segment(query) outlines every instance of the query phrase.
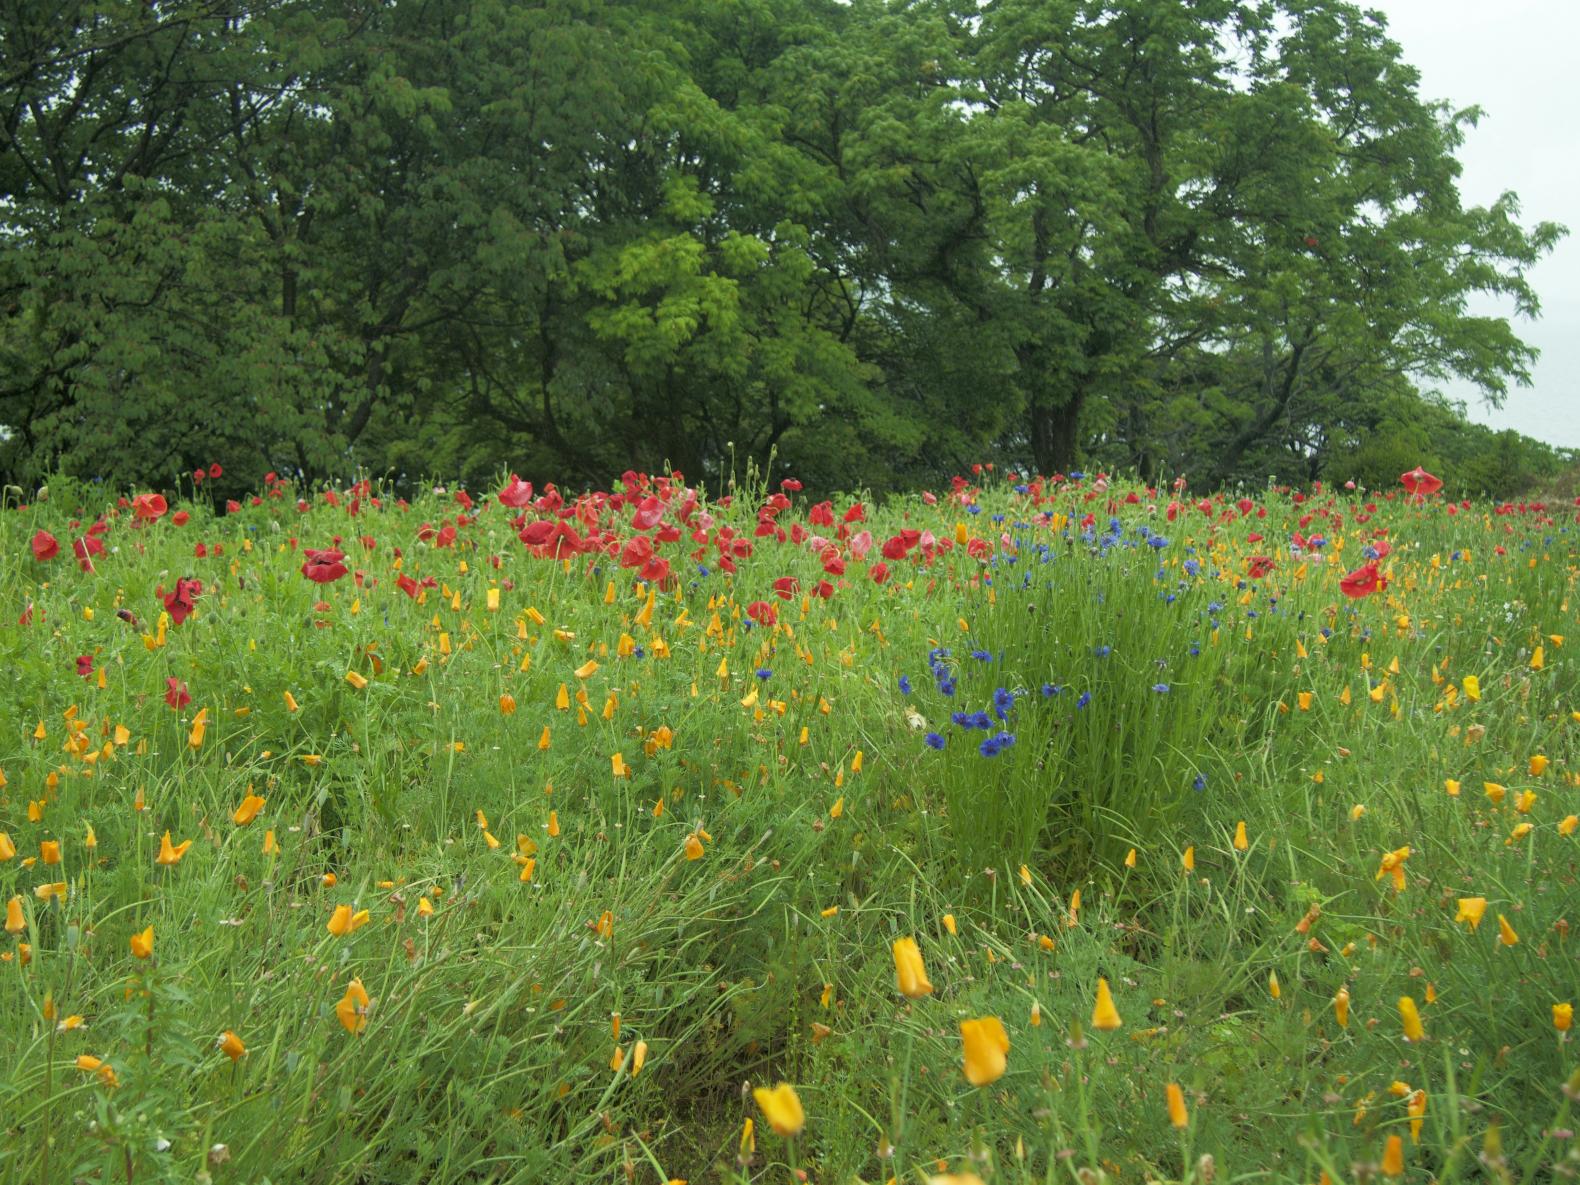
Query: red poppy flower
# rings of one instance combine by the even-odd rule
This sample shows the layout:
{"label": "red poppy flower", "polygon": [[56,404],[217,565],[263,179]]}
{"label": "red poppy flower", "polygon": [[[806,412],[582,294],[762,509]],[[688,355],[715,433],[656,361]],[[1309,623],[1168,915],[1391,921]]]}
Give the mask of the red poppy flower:
{"label": "red poppy flower", "polygon": [[185,525],[190,519],[190,514],[184,510],[180,510],[173,515],[171,520],[174,525],[179,526]]}
{"label": "red poppy flower", "polygon": [[1370,561],[1343,577],[1340,582],[1341,591],[1347,596],[1353,598],[1363,597],[1386,588],[1387,580],[1381,574],[1375,561]]}
{"label": "red poppy flower", "polygon": [[800,585],[796,577],[786,576],[775,580],[772,585],[774,593],[782,599],[789,600],[799,591]]}
{"label": "red poppy flower", "polygon": [[408,575],[401,573],[396,582],[401,591],[414,600],[418,595],[420,586],[417,581]]}
{"label": "red poppy flower", "polygon": [[77,656],[76,663],[76,672],[80,677],[87,678],[91,676],[93,672],[93,658],[87,655]]}
{"label": "red poppy flower", "polygon": [[174,710],[178,711],[192,701],[188,692],[186,684],[175,677],[167,677],[167,692],[165,696],[165,702]]}
{"label": "red poppy flower", "polygon": [[809,512],[808,517],[810,522],[816,526],[832,526],[834,521],[832,503],[827,501],[814,505]]}
{"label": "red poppy flower", "polygon": [[874,583],[881,585],[887,581],[890,575],[890,570],[887,564],[881,561],[872,565],[869,569],[869,575]]}
{"label": "red poppy flower", "polygon": [[633,528],[640,531],[649,530],[658,525],[664,514],[664,504],[655,496],[649,496],[639,503],[633,519]]}
{"label": "red poppy flower", "polygon": [[907,541],[904,533],[886,539],[881,548],[881,553],[885,559],[897,561],[904,558],[910,549],[914,545],[914,541]]}
{"label": "red poppy flower", "polygon": [[1259,555],[1253,555],[1249,561],[1249,569],[1248,574],[1250,579],[1262,579],[1275,567],[1275,561],[1270,557]]}
{"label": "red poppy flower", "polygon": [[652,558],[653,549],[651,540],[644,536],[635,536],[626,542],[620,552],[619,563],[622,568],[640,568]]}
{"label": "red poppy flower", "polygon": [[348,571],[344,553],[335,548],[323,549],[308,548],[303,550],[307,558],[301,569],[304,576],[315,583],[324,584],[333,582],[345,576]]}
{"label": "red poppy flower", "polygon": [[208,477],[212,479],[219,479],[223,474],[223,467],[217,462],[210,464],[208,471]]}
{"label": "red poppy flower", "polygon": [[775,625],[777,621],[777,612],[771,604],[759,600],[749,604],[746,611],[749,618],[766,628]]}
{"label": "red poppy flower", "polygon": [[558,558],[576,553],[583,545],[583,541],[574,528],[562,521],[550,520],[542,520],[527,525],[520,533],[519,537],[523,543],[534,549],[534,554],[549,558]]}
{"label": "red poppy flower", "polygon": [[36,560],[42,562],[53,558],[59,553],[59,545],[57,539],[51,534],[43,530],[38,530],[31,540],[32,551]]}
{"label": "red poppy flower", "polygon": [[143,522],[152,522],[163,516],[168,510],[167,500],[162,495],[155,493],[146,493],[135,496],[132,500],[132,507],[135,518]]}
{"label": "red poppy flower", "polygon": [[1401,475],[1400,480],[1409,493],[1417,497],[1424,497],[1440,490],[1443,484],[1441,480],[1418,465],[1414,470]]}
{"label": "red poppy flower", "polygon": [[89,533],[76,540],[73,545],[73,551],[83,572],[93,572],[92,556],[105,554],[105,548],[102,542],[96,535]]}
{"label": "red poppy flower", "polygon": [[156,595],[160,597],[174,624],[180,626],[193,612],[195,598],[202,593],[202,584],[199,580],[182,578],[177,581],[175,589],[166,595],[161,588],[156,591]]}
{"label": "red poppy flower", "polygon": [[529,482],[523,482],[516,474],[512,473],[509,483],[497,496],[500,503],[508,507],[519,509],[525,508],[531,503],[533,496],[533,485]]}

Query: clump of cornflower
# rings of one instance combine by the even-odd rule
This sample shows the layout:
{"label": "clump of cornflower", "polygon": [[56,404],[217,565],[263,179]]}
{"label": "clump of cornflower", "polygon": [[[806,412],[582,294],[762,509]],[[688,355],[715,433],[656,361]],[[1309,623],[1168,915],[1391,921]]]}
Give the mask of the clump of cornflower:
{"label": "clump of cornflower", "polygon": [[1013,734],[1001,732],[985,739],[978,746],[980,754],[984,757],[993,757],[1006,748],[1013,746],[1016,739]]}
{"label": "clump of cornflower", "polygon": [[927,746],[935,750],[942,751],[945,747],[947,742],[945,737],[936,732],[929,732],[924,736],[924,741]]}
{"label": "clump of cornflower", "polygon": [[995,714],[1001,722],[1007,722],[1007,714],[1014,706],[1014,694],[1003,688],[997,688],[993,695],[993,709]]}

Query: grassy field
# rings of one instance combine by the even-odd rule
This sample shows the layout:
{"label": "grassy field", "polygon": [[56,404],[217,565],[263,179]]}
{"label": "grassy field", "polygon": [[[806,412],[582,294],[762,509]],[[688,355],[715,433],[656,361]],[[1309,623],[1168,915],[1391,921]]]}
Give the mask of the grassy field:
{"label": "grassy field", "polygon": [[609,492],[575,497],[522,484],[401,501],[366,484],[330,491],[274,484],[222,511],[207,480],[166,501],[64,484],[0,516],[0,601],[5,607],[0,755],[0,1180],[23,1182],[903,1182],[1552,1181],[1580,1174],[1572,1006],[1580,992],[1580,689],[1575,655],[1576,509],[1289,489],[1207,497],[1086,478],[1032,483],[986,473],[878,507],[851,496],[824,503],[748,480],[719,493],[629,474]]}

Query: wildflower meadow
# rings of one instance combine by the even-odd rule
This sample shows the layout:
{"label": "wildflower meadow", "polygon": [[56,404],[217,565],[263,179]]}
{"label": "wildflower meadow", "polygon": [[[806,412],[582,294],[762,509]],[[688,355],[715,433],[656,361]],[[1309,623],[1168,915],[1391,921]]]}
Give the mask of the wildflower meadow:
{"label": "wildflower meadow", "polygon": [[588,494],[509,479],[406,498],[373,482],[310,486],[272,475],[254,494],[221,498],[218,463],[157,494],[58,480],[0,512],[0,903],[0,1180],[19,1182],[497,1182],[772,1183],[1519,1182],[1574,1180],[1580,1076],[1572,1022],[1580,984],[1580,685],[1575,504],[1455,500],[1422,468],[1381,490],[1278,486],[1213,494],[1076,472],[1045,478],[982,467],[930,492],[824,496],[747,471],[716,489],[633,471]]}

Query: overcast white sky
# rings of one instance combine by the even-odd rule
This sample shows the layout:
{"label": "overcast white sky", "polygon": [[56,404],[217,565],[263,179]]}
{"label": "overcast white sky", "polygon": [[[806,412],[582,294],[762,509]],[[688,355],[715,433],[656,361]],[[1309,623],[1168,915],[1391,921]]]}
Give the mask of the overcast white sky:
{"label": "overcast white sky", "polygon": [[[1460,150],[1462,197],[1467,204],[1486,205],[1505,189],[1520,195],[1522,224],[1552,219],[1571,228],[1571,236],[1529,274],[1543,306],[1539,321],[1515,321],[1517,333],[1542,351],[1529,388],[1513,388],[1502,410],[1486,408],[1471,385],[1447,390],[1466,403],[1471,418],[1501,428],[1510,427],[1557,445],[1580,447],[1580,124],[1574,92],[1580,36],[1580,0],[1362,0],[1386,16],[1390,36],[1401,45],[1404,59],[1420,71],[1422,98],[1447,100],[1457,108],[1478,104],[1486,113]],[[1498,311],[1496,303],[1488,302],[1473,312]]]}

